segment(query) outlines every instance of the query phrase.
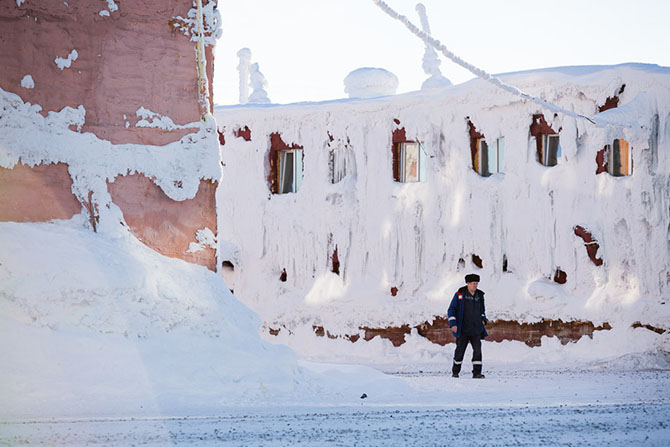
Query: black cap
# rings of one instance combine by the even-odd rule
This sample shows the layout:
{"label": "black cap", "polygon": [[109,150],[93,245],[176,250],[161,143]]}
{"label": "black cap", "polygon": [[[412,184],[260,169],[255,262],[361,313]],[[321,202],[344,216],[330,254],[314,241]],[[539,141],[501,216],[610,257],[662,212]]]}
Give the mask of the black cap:
{"label": "black cap", "polygon": [[465,276],[465,281],[466,283],[475,282],[479,282],[480,280],[480,276],[476,274],[469,274]]}

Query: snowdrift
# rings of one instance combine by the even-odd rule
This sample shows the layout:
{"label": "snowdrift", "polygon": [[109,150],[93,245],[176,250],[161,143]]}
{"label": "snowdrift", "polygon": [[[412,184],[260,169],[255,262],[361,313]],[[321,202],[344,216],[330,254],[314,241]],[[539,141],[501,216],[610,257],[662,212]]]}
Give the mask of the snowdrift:
{"label": "snowdrift", "polygon": [[127,232],[112,236],[93,233],[84,227],[85,218],[80,215],[69,221],[57,221],[50,223],[0,223],[0,393],[3,403],[0,407],[0,419],[38,417],[212,415],[231,405],[261,405],[269,401],[286,403],[312,401],[318,396],[342,402],[356,402],[363,391],[379,398],[392,396],[390,389],[403,391],[404,385],[371,369],[361,368],[343,380],[342,374],[323,375],[300,367],[291,349],[262,341],[258,334],[260,319],[231,294],[221,277],[201,266],[162,256],[145,246]]}

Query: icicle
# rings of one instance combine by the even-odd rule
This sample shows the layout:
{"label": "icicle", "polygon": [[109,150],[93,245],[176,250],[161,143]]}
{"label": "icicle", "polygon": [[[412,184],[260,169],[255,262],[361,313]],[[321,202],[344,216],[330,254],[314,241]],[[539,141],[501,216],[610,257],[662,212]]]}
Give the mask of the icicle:
{"label": "icicle", "polygon": [[[441,62],[432,46],[426,44],[423,59],[422,68],[429,78],[424,81],[422,85],[422,89],[438,88],[451,86],[452,84],[449,80],[442,75],[439,66]],[[425,7],[421,2],[416,5],[416,10],[420,18],[423,31],[430,36],[430,29],[426,12]]]}
{"label": "icicle", "polygon": [[239,74],[239,104],[247,104],[249,101],[249,85],[250,71],[249,73],[251,53],[250,48],[242,48],[236,53],[239,58],[239,63],[237,67]]}
{"label": "icicle", "polygon": [[438,41],[419,29],[407,19],[407,17],[399,14],[382,0],[372,0],[378,7],[388,15],[404,24],[412,33],[423,40],[425,44],[433,47],[457,64],[465,68],[477,76],[508,92],[534,102],[550,110],[576,118],[584,119],[595,125],[602,126],[609,124],[595,118],[588,117],[547,102],[539,98],[526,93],[515,87],[505,83],[498,78],[468,63],[454,54]]}
{"label": "icicle", "polygon": [[267,86],[267,82],[264,75],[260,72],[258,62],[250,65],[250,76],[251,86],[253,91],[249,98],[249,103],[260,104],[268,104],[271,102],[267,95],[267,91],[265,89]]}

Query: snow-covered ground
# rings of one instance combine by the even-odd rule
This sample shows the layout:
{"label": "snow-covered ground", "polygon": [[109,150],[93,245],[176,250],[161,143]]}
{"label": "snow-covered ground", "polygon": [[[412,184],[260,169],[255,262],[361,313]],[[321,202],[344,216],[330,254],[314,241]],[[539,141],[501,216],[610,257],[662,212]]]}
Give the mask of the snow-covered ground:
{"label": "snow-covered ground", "polygon": [[460,445],[494,446],[525,445],[577,446],[624,445],[667,446],[670,441],[670,396],[667,390],[670,380],[668,371],[507,371],[494,371],[484,380],[465,378],[453,379],[445,375],[415,374],[404,378],[413,386],[426,391],[432,389],[436,394],[427,400],[425,393],[417,391],[416,399],[392,404],[379,404],[374,394],[354,404],[336,405],[326,399],[305,399],[302,404],[282,406],[271,403],[261,407],[229,407],[207,416],[196,417],[170,416],[129,418],[90,418],[8,421],[0,422],[0,445],[112,445],[117,446],[140,445],[309,446],[441,446],[456,442]]}

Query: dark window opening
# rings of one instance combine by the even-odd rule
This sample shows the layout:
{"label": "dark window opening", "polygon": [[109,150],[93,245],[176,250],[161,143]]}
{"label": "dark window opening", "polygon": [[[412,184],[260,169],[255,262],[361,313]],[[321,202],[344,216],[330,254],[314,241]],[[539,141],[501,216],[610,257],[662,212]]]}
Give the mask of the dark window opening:
{"label": "dark window opening", "polygon": [[230,261],[226,260],[222,262],[222,269],[225,270],[234,271],[234,264]]}
{"label": "dark window opening", "polygon": [[615,139],[612,145],[607,145],[607,155],[608,153],[607,162],[608,167],[607,169],[610,174],[617,177],[622,176],[627,176],[632,174],[632,152],[629,143],[624,139]]}
{"label": "dark window opening", "polygon": [[495,173],[504,172],[502,166],[504,155],[504,137],[497,138],[490,146],[483,134],[477,131],[473,123],[468,120],[468,127],[470,138],[470,144],[472,160],[472,166],[475,171],[482,176],[487,177]]}
{"label": "dark window opening", "polygon": [[536,143],[537,158],[538,162],[546,166],[555,166],[561,162],[562,156],[562,149],[560,143],[560,138],[557,132],[552,129],[546,122],[542,114],[533,115],[533,121],[530,127],[531,136],[535,137]]}
{"label": "dark window opening", "polygon": [[302,146],[294,144],[290,146],[285,144],[278,133],[274,133],[270,135],[269,167],[270,168],[267,179],[270,189],[273,194],[278,194],[293,193],[299,191],[302,183],[303,175],[303,163],[304,155]]}

